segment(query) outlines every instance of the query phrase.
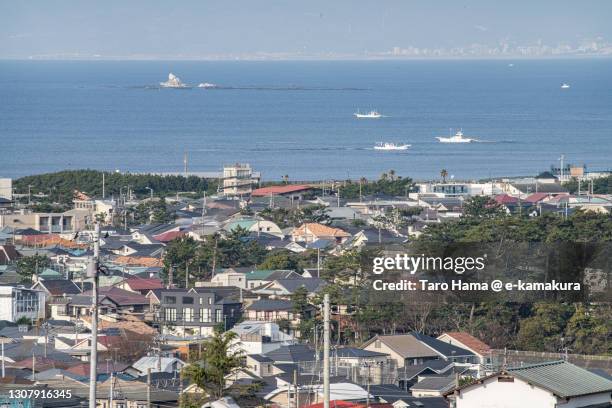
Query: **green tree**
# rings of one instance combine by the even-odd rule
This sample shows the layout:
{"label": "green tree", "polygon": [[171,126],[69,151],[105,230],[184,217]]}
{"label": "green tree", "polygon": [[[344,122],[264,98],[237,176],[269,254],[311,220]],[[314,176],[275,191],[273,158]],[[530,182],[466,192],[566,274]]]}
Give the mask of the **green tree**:
{"label": "green tree", "polygon": [[448,171],[446,169],[442,169],[440,172],[440,175],[443,181],[443,183],[446,183],[446,179],[448,176]]}
{"label": "green tree", "polygon": [[503,209],[491,198],[487,196],[473,196],[466,200],[463,206],[463,212],[466,217],[477,218],[492,218],[504,215]]}
{"label": "green tree", "polygon": [[277,270],[298,270],[299,264],[299,257],[287,250],[279,250],[281,251],[270,252],[265,258],[262,263],[258,265],[258,269]]}
{"label": "green tree", "polygon": [[19,259],[16,264],[17,266],[17,273],[21,276],[22,282],[32,282],[32,276],[40,272],[51,265],[51,260],[47,256],[41,255],[35,254],[37,255],[26,256]]}
{"label": "green tree", "polygon": [[[170,269],[173,268],[173,275],[174,283],[184,281],[186,277],[186,270],[188,266],[191,266],[196,255],[198,247],[198,243],[193,238],[184,236],[170,241],[166,248],[163,262],[164,266],[164,275],[167,279]],[[190,273],[191,276],[192,271]]]}
{"label": "green tree", "polygon": [[202,359],[183,368],[182,372],[182,376],[189,379],[213,398],[217,399],[223,396],[225,385],[225,377],[235,372],[243,366],[243,354],[241,350],[237,351],[233,348],[233,342],[238,337],[236,333],[230,331],[222,333],[217,330],[213,337],[206,341],[202,344],[203,354]]}
{"label": "green tree", "polygon": [[571,308],[563,304],[551,302],[542,302],[534,304],[533,311],[533,315],[521,321],[517,339],[519,347],[524,350],[558,352],[561,346],[561,340],[568,320],[571,315]]}

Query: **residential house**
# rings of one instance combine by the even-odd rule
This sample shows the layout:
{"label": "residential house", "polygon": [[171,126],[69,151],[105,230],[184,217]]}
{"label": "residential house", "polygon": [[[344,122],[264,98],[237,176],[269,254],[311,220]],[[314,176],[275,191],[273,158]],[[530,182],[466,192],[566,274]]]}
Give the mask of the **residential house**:
{"label": "residential house", "polygon": [[301,275],[300,275],[294,271],[288,270],[253,270],[245,274],[247,284],[246,288],[251,289],[256,288],[274,281],[278,279],[286,279],[301,278]]}
{"label": "residential house", "polygon": [[306,223],[293,230],[291,235],[293,241],[298,242],[310,243],[320,239],[333,241],[340,245],[350,237],[350,234],[340,228],[336,228],[316,223]]}
{"label": "residential house", "polygon": [[446,393],[446,398],[452,402],[454,408],[478,408],[482,407],[501,408],[548,407],[580,408],[611,407],[612,381],[565,361],[554,361],[505,369],[499,372],[480,379],[475,382],[458,387]]}
{"label": "residential house", "polygon": [[290,298],[298,289],[303,288],[311,295],[316,294],[329,284],[325,280],[318,278],[307,278],[297,277],[299,278],[287,279],[277,279],[252,290],[253,294],[262,295],[270,297]]}
{"label": "residential house", "polygon": [[396,361],[398,369],[407,365],[417,365],[422,364],[430,360],[443,360],[451,362],[456,362],[473,363],[476,357],[472,352],[425,335],[416,332],[412,332],[408,334],[398,335],[383,335],[374,337],[361,346],[362,349],[380,352],[388,354]]}
{"label": "residential house", "polygon": [[224,228],[227,232],[231,232],[236,230],[240,228],[245,230],[248,232],[252,232],[257,234],[261,233],[265,233],[282,239],[284,236],[284,234],[278,225],[270,221],[261,219],[237,219],[239,220],[234,220],[227,223]]}
{"label": "residential house", "polygon": [[231,330],[238,335],[233,343],[247,355],[263,354],[277,349],[283,346],[295,344],[297,341],[293,336],[280,330],[278,324],[272,322],[251,320],[246,320],[235,325]]}
{"label": "residential house", "polygon": [[9,244],[0,245],[0,265],[6,265],[15,263],[21,256],[14,246]]}
{"label": "residential house", "polygon": [[254,302],[245,308],[245,315],[246,319],[255,321],[276,322],[287,321],[291,328],[286,328],[293,332],[300,324],[301,318],[299,314],[294,312],[294,305],[292,301],[277,299],[261,299]]}
{"label": "residential house", "polygon": [[412,386],[410,389],[411,394],[416,397],[440,397],[457,386],[457,377],[453,375],[449,376],[437,376],[425,377]]}
{"label": "residential house", "polygon": [[163,283],[161,279],[153,278],[144,278],[132,276],[120,282],[115,285],[117,287],[124,290],[132,292],[139,293],[145,295],[150,291],[156,289],[161,289],[164,287]]}
{"label": "residential house", "polygon": [[492,350],[489,346],[479,339],[466,332],[446,332],[436,338],[439,340],[472,352],[478,359],[481,365],[488,365],[492,363],[491,358],[491,352]]}
{"label": "residential house", "polygon": [[178,373],[187,364],[182,360],[175,357],[153,356],[144,356],[132,364],[126,371],[126,373],[133,375],[137,377],[146,376],[149,370],[153,373]]}
{"label": "residential house", "polygon": [[195,334],[204,335],[212,335],[215,325],[223,325],[227,331],[233,327],[236,322],[240,320],[242,303],[231,296],[221,296],[217,288],[193,288],[188,290],[159,290],[159,294],[154,295],[160,300],[156,323],[160,325],[163,333],[175,333],[182,336]]}
{"label": "residential house", "polygon": [[25,318],[34,321],[45,318],[45,304],[46,296],[45,291],[25,288],[24,286],[18,286],[0,285],[0,320],[4,320],[12,322],[16,322],[20,319]]}

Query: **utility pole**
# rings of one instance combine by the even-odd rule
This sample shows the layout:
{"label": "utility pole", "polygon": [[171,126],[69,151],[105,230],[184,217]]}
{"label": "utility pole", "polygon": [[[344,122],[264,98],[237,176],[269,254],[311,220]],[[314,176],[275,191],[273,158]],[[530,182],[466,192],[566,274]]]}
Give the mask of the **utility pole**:
{"label": "utility pole", "polygon": [[295,399],[294,397],[295,404],[295,408],[299,408],[299,396],[298,389],[297,374],[297,370],[294,370],[294,380],[293,378],[294,385]]}
{"label": "utility pole", "polygon": [[323,408],[330,408],[330,320],[330,305],[329,294],[325,294],[324,297],[324,365],[323,369],[324,373],[323,379],[324,401]]}
{"label": "utility pole", "polygon": [[147,370],[147,408],[151,408],[151,369],[150,366]]}
{"label": "utility pole", "polygon": [[367,380],[366,378],[367,388],[366,407],[367,408],[371,407],[370,406],[370,370],[371,366],[370,363],[366,363],[367,365]]}
{"label": "utility pole", "polygon": [[105,197],[105,173],[103,170],[102,175],[102,198],[104,201]]}
{"label": "utility pole", "polygon": [[113,374],[111,371],[110,376],[110,380],[109,399],[109,408],[112,408],[113,406]]}
{"label": "utility pole", "polygon": [[90,261],[87,272],[88,276],[93,278],[91,325],[91,340],[90,363],[90,375],[89,398],[89,408],[96,408],[97,365],[97,346],[98,328],[97,324],[98,316],[98,291],[99,275],[98,271],[99,263],[99,245],[100,225],[96,221],[94,229],[94,253],[93,257]]}

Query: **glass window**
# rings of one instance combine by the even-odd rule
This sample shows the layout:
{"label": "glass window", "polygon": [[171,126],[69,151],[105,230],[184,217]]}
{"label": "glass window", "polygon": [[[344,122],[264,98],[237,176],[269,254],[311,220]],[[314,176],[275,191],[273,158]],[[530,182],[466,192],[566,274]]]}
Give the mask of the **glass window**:
{"label": "glass window", "polygon": [[223,321],[223,314],[221,309],[217,309],[216,312],[215,321],[218,323],[222,323]]}
{"label": "glass window", "polygon": [[164,320],[169,321],[176,321],[176,308],[165,308],[164,311]]}
{"label": "glass window", "polygon": [[210,309],[201,309],[200,312],[200,322],[205,323],[210,323],[211,321],[211,313]]}
{"label": "glass window", "polygon": [[171,304],[175,304],[176,302],[176,297],[174,296],[165,296],[164,299],[164,303]]}
{"label": "glass window", "polygon": [[192,322],[193,320],[193,308],[183,308],[183,320],[187,322]]}
{"label": "glass window", "polygon": [[194,302],[194,301],[193,297],[183,297],[183,302],[181,303],[186,304],[193,304]]}

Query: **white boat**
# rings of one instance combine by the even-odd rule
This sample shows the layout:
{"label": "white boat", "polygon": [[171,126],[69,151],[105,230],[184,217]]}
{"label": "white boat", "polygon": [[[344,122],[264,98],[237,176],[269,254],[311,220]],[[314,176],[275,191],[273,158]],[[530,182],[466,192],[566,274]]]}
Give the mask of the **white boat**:
{"label": "white boat", "polygon": [[353,114],[357,118],[364,118],[377,119],[382,117],[383,115],[377,111],[375,110],[371,110],[370,112],[364,113],[360,113],[359,111]]}
{"label": "white boat", "polygon": [[564,83],[561,85],[561,89],[569,89],[570,87],[570,85],[566,83]]}
{"label": "white boat", "polygon": [[216,84],[204,82],[205,83],[201,83],[197,86],[200,88],[209,88],[207,89],[213,88],[217,88],[218,86]]}
{"label": "white boat", "polygon": [[167,82],[160,82],[160,87],[167,88],[185,88],[188,86],[182,82],[179,77],[178,77],[172,73],[169,73]]}
{"label": "white boat", "polygon": [[376,150],[384,150],[388,151],[393,150],[407,150],[412,145],[408,144],[403,144],[401,145],[393,143],[388,142],[382,143],[384,142],[381,142],[374,146],[375,151]]}
{"label": "white boat", "polygon": [[476,139],[468,138],[464,137],[464,136],[461,130],[459,130],[454,136],[444,137],[436,137],[440,143],[469,143],[475,141],[476,141]]}

